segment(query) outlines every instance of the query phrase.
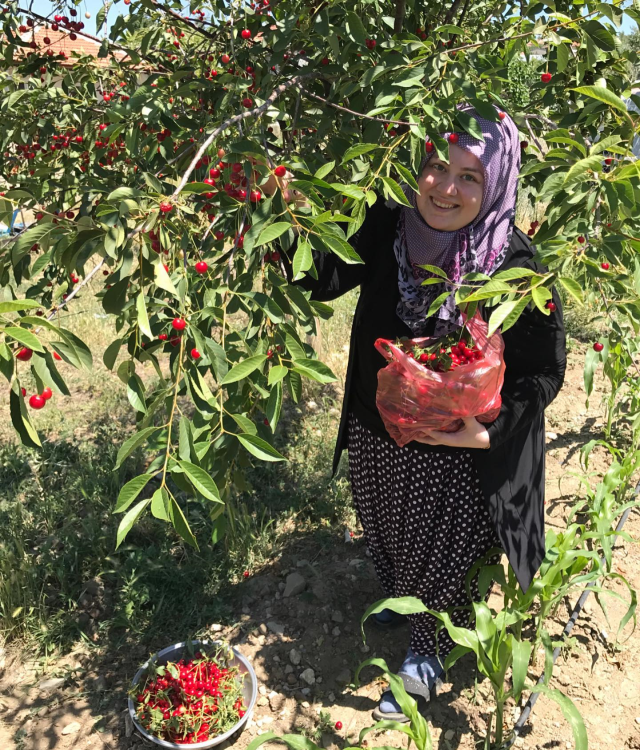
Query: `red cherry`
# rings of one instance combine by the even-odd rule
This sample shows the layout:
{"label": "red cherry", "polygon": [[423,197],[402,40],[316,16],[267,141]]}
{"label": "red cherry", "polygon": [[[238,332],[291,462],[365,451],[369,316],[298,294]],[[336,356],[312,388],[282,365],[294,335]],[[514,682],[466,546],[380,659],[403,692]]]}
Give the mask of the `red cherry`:
{"label": "red cherry", "polygon": [[604,160],[606,165],[610,165],[613,161],[613,159],[611,158],[605,158],[605,160]]}
{"label": "red cherry", "polygon": [[62,358],[58,353],[54,351],[53,354],[54,359],[59,360],[59,362]]}
{"label": "red cherry", "polygon": [[204,261],[198,261],[195,265],[195,269],[197,273],[201,274],[205,274],[207,272],[208,268],[208,264]]}
{"label": "red cherry", "polygon": [[504,112],[499,112],[499,115],[498,115],[501,120],[505,118],[506,117],[506,113]]}
{"label": "red cherry", "polygon": [[448,139],[451,144],[455,144],[459,141],[459,137],[457,133],[451,133],[448,138]]}
{"label": "red cherry", "polygon": [[160,203],[159,208],[162,213],[169,213],[173,208],[174,207],[170,204],[165,202],[161,202],[163,203]]}
{"label": "red cherry", "polygon": [[280,255],[279,251],[274,251],[271,253],[270,260],[275,262],[279,262],[281,256]]}
{"label": "red cherry", "polygon": [[252,190],[250,193],[250,201],[254,203],[258,202],[262,199],[262,195],[260,191],[258,190]]}
{"label": "red cherry", "polygon": [[585,240],[584,236],[579,236],[578,235],[577,240],[580,244],[582,244],[586,241]]}
{"label": "red cherry", "polygon": [[21,392],[23,397],[26,396],[26,390],[23,386],[21,389]]}
{"label": "red cherry", "polygon": [[275,176],[280,177],[284,176],[285,175],[287,170],[285,166],[280,165],[275,168],[274,171]]}
{"label": "red cherry", "polygon": [[172,326],[174,330],[179,331],[183,331],[186,327],[187,324],[185,319],[177,318],[172,321]]}
{"label": "red cherry", "polygon": [[520,142],[520,146],[523,150],[527,148],[528,148],[529,144],[528,141],[524,140]]}
{"label": "red cherry", "polygon": [[429,361],[430,357],[430,356],[428,353],[424,352],[420,354],[419,359],[420,362],[425,362]]}
{"label": "red cherry", "polygon": [[158,340],[162,341],[166,341],[168,339],[168,335],[166,333],[162,333],[158,335]]}
{"label": "red cherry", "polygon": [[546,308],[550,310],[550,312],[555,312],[557,308],[556,309],[556,304],[552,301],[548,301],[545,306]]}
{"label": "red cherry", "polygon": [[546,72],[541,75],[541,82],[545,83],[545,84],[550,82],[552,78],[552,76],[550,73]]}
{"label": "red cherry", "polygon": [[241,37],[246,40],[251,38],[252,35],[250,30],[246,29],[243,29],[241,33]]}
{"label": "red cherry", "polygon": [[248,578],[250,574],[248,570],[245,570],[243,573],[243,577],[246,578]]}
{"label": "red cherry", "polygon": [[17,353],[16,358],[21,361],[29,361],[33,355],[33,351],[28,347],[24,347]]}
{"label": "red cherry", "polygon": [[242,105],[247,108],[251,107],[253,104],[253,100],[249,97],[244,97],[242,100]]}
{"label": "red cherry", "polygon": [[224,64],[228,64],[230,61],[230,56],[226,54],[223,54],[221,57],[221,62]]}
{"label": "red cherry", "polygon": [[178,346],[179,345],[181,340],[180,336],[173,336],[169,341],[170,344],[174,347]]}
{"label": "red cherry", "polygon": [[598,342],[597,342],[593,344],[593,347],[594,351],[599,352],[600,352],[603,350],[604,346],[602,343]]}
{"label": "red cherry", "polygon": [[49,400],[52,396],[53,394],[52,390],[48,387],[45,387],[41,395],[45,400]]}
{"label": "red cherry", "polygon": [[337,721],[335,724],[335,729],[339,731],[340,730],[343,728],[343,725],[341,721]]}
{"label": "red cherry", "polygon": [[44,397],[40,395],[35,394],[30,397],[29,402],[30,406],[35,409],[40,409],[44,407],[46,403],[46,401]]}
{"label": "red cherry", "polygon": [[197,360],[198,359],[202,356],[197,348],[192,348],[191,352],[191,356],[192,358]]}
{"label": "red cherry", "polygon": [[609,270],[610,266],[611,265],[607,262],[602,262],[601,264],[601,268],[606,271],[607,270]]}

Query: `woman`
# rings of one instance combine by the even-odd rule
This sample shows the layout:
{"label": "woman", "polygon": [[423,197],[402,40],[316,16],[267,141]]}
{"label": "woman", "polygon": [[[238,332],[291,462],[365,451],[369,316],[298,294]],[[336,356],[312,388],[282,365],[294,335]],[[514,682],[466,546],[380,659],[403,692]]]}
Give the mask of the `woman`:
{"label": "woman", "polygon": [[[535,250],[526,236],[514,224],[521,147],[515,122],[503,112],[497,123],[485,120],[471,107],[460,105],[478,122],[485,141],[460,132],[450,142],[450,164],[439,159],[435,151],[427,152],[418,176],[419,195],[404,187],[411,208],[380,199],[369,209],[362,227],[349,241],[365,264],[347,264],[333,254],[313,252],[319,279],[307,277],[296,283],[312,292],[311,298],[327,302],[360,285],[361,291],[354,316],[342,414],[333,464],[334,476],[342,450],[347,447],[354,503],[380,583],[387,596],[417,596],[434,611],[468,604],[464,578],[472,565],[494,547],[504,549],[523,589],[527,590],[544,556],[544,410],[562,388],[566,363],[565,340],[560,300],[554,291],[555,309],[548,317],[532,306],[504,336],[506,368],[500,415],[486,427],[474,418],[465,420],[464,428],[455,433],[432,432],[423,439],[399,448],[387,433],[376,406],[377,372],[387,364],[374,347],[376,338],[443,336],[463,323],[452,294],[434,318],[425,319],[432,300],[443,290],[439,285],[420,286],[427,274],[419,264],[439,265],[454,280],[469,272],[493,273],[515,266],[545,271],[533,258]],[[440,631],[436,650],[435,618],[422,614],[409,616],[412,630],[410,646],[399,672],[408,691],[428,699],[442,671],[442,662],[454,645],[445,630]],[[374,717],[407,721],[389,690],[385,692]],[[454,624],[466,625],[467,611],[456,610]],[[394,621],[387,610],[376,617],[380,625]],[[292,275],[290,258],[282,254],[289,280]],[[471,592],[479,598],[476,576]]]}

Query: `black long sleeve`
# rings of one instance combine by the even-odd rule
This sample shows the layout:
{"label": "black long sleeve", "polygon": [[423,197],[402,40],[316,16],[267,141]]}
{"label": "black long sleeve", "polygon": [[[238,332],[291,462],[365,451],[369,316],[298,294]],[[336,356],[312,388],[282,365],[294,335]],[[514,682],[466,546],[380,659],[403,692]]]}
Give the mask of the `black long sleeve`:
{"label": "black long sleeve", "polygon": [[[505,351],[505,377],[502,392],[502,407],[496,420],[488,426],[490,441],[490,451],[507,441],[518,431],[527,427],[556,397],[564,381],[566,366],[566,341],[561,302],[556,290],[552,293],[556,309],[548,317],[532,306],[526,309],[513,327],[504,333]],[[545,270],[532,264],[536,271]]]}

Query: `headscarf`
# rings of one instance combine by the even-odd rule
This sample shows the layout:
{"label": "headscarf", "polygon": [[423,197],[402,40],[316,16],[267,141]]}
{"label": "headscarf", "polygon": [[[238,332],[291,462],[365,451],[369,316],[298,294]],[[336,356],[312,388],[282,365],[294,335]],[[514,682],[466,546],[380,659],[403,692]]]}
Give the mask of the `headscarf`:
{"label": "headscarf", "polygon": [[[417,266],[426,263],[442,268],[450,279],[457,282],[468,273],[479,272],[489,275],[501,265],[508,250],[514,224],[519,172],[521,163],[520,140],[517,127],[509,114],[494,122],[481,117],[471,105],[459,104],[459,108],[477,120],[485,140],[481,141],[465,132],[459,133],[457,145],[475,155],[480,161],[484,169],[483,196],[479,213],[471,223],[455,231],[440,231],[428,225],[417,208],[416,193],[406,184],[401,187],[412,207],[401,206],[401,214],[394,249],[398,262],[400,299],[396,312],[416,336],[424,335],[430,319],[425,316],[433,301],[448,288],[443,284],[420,286],[423,280],[435,275]],[[443,336],[463,325],[462,316],[456,304],[453,290],[436,315],[435,336]],[[420,166],[419,176],[434,153],[435,149],[426,155]],[[446,139],[450,133],[443,133]]]}

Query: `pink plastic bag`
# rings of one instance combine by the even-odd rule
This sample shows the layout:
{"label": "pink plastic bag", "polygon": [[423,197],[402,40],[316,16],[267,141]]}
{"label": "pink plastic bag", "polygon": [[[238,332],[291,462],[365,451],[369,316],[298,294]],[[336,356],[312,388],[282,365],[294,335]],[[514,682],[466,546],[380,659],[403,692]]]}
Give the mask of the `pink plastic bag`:
{"label": "pink plastic bag", "polygon": [[[497,332],[487,339],[488,324],[477,314],[465,324],[484,358],[445,372],[439,372],[426,368],[389,340],[377,339],[374,346],[390,363],[378,372],[377,407],[387,430],[396,443],[401,447],[432,430],[455,432],[463,426],[462,418],[474,416],[484,424],[496,420],[502,403],[500,393],[504,379],[504,343],[501,335]],[[428,338],[411,339],[411,344],[419,347],[434,341]]]}

